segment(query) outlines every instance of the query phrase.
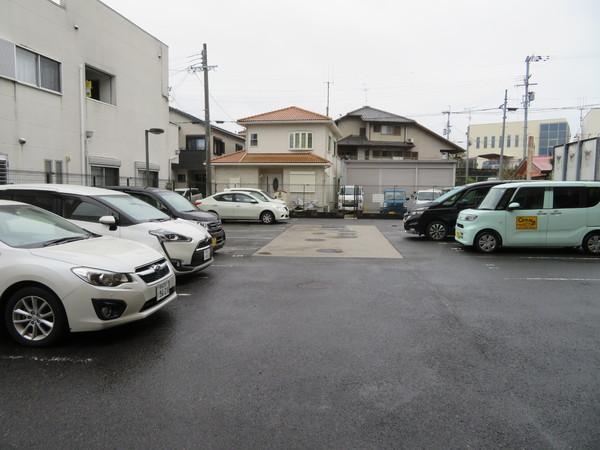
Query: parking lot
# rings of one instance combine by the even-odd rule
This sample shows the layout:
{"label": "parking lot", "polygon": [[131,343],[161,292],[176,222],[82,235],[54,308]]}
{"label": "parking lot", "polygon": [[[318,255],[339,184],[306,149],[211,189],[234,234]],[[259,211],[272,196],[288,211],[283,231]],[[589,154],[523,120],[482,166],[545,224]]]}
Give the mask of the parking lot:
{"label": "parking lot", "polygon": [[437,243],[404,233],[401,220],[292,219],[288,224],[270,225],[226,223],[227,245],[216,256],[214,265],[198,276],[178,281],[179,299],[145,321],[104,332],[72,335],[58,347],[39,349],[22,348],[3,336],[0,340],[1,447],[228,448],[593,448],[600,443],[600,260],[573,250],[507,250],[490,256],[466,251],[451,240]]}

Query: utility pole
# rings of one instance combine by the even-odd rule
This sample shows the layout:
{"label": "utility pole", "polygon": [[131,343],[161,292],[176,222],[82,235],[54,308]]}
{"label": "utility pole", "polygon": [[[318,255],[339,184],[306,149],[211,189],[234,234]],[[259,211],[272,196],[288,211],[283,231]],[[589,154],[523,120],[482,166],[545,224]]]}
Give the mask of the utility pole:
{"label": "utility pole", "polygon": [[527,164],[526,169],[526,178],[528,181],[531,180],[531,176],[533,163],[533,157],[535,148],[534,137],[530,136],[528,140]]}
{"label": "utility pole", "polygon": [[469,170],[469,161],[470,163],[469,157],[470,135],[470,128],[472,115],[471,113],[471,109],[468,109],[468,114],[469,112],[468,121],[469,119],[466,136],[467,135],[466,155],[465,176],[465,184],[469,183],[468,182]]}
{"label": "utility pole", "polygon": [[504,151],[505,146],[505,142],[506,136],[505,138],[507,111],[507,89],[505,89],[504,101],[502,107],[503,112],[502,131],[500,146],[500,151],[499,168],[498,177],[501,181],[503,178]]}
{"label": "utility pole", "polygon": [[527,159],[528,143],[528,111],[530,102],[534,100],[534,92],[529,92],[529,87],[533,85],[537,85],[537,83],[531,83],[530,80],[531,76],[530,71],[530,62],[546,61],[550,58],[547,56],[530,55],[525,58],[526,68],[526,72],[523,84],[517,85],[518,86],[525,86],[525,92],[523,100],[524,114],[524,125],[523,148],[523,160]]}
{"label": "utility pole", "polygon": [[447,119],[446,126],[443,133],[444,137],[448,140],[450,140],[451,127],[450,122],[451,108],[450,105],[447,111],[444,111],[441,113],[447,115]]}
{"label": "utility pole", "polygon": [[207,49],[207,44],[204,42],[201,57],[201,65],[193,65],[188,67],[188,71],[195,73],[199,71],[204,72],[204,96],[205,128],[205,160],[206,182],[206,197],[212,194],[211,176],[211,165],[212,143],[210,119],[210,105],[208,72],[217,66],[208,66]]}
{"label": "utility pole", "polygon": [[327,95],[326,112],[326,116],[330,117],[329,116],[330,102],[330,85],[332,85],[334,83],[328,80],[324,83],[327,85]]}

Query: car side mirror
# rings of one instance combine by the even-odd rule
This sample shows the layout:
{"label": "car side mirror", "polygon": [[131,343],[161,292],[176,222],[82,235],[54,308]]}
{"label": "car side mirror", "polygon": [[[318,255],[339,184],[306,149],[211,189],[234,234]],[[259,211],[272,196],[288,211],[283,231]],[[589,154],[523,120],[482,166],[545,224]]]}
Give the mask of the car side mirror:
{"label": "car side mirror", "polygon": [[255,200],[251,200],[250,203],[253,204],[258,204],[259,202]]}
{"label": "car side mirror", "polygon": [[109,227],[109,230],[114,231],[116,230],[117,226],[117,222],[114,216],[110,215],[106,215],[108,216],[104,216],[100,217],[99,222],[100,223]]}
{"label": "car side mirror", "polygon": [[507,209],[510,211],[511,211],[515,209],[519,209],[521,207],[520,203],[517,202],[513,202],[509,204]]}

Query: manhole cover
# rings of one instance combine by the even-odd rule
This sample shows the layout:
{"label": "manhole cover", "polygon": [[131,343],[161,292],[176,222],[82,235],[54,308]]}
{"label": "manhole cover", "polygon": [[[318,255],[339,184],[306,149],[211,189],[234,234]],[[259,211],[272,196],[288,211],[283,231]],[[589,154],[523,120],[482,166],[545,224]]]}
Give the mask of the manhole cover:
{"label": "manhole cover", "polygon": [[325,239],[317,238],[306,238],[305,241],[314,242],[320,242],[325,241]]}
{"label": "manhole cover", "polygon": [[343,251],[339,249],[318,249],[317,252],[326,253],[343,253]]}
{"label": "manhole cover", "polygon": [[259,252],[256,254],[263,255],[271,255],[271,252]]}

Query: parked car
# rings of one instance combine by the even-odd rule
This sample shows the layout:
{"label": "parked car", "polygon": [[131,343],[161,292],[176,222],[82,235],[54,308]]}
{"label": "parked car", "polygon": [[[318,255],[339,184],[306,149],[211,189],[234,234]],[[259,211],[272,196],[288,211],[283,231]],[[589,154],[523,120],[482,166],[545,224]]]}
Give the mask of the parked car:
{"label": "parked car", "polygon": [[404,189],[394,188],[390,188],[388,189],[384,189],[384,201],[383,205],[380,209],[380,214],[393,214],[404,215],[407,209],[406,205],[407,201],[406,192]]}
{"label": "parked car", "polygon": [[213,261],[210,235],[206,230],[181,219],[172,219],[167,215],[143,201],[127,194],[105,189],[83,186],[47,184],[37,185],[8,185],[0,186],[0,199],[14,200],[35,205],[57,214],[86,229],[98,234],[134,240],[150,246],[164,253],[172,264],[177,275],[196,273],[211,265]]}
{"label": "parked car", "polygon": [[85,331],[98,330],[145,318],[177,298],[175,287],[175,275],[163,255],[150,247],[133,241],[99,236],[41,208],[17,202],[0,200],[0,310],[8,333],[18,343],[30,346],[41,346],[53,344],[68,331]]}
{"label": "parked car", "polygon": [[243,188],[225,188],[224,191],[227,192],[246,192],[258,198],[259,200],[264,201],[279,203],[286,205],[286,204],[283,200],[275,198],[265,191],[255,188]]}
{"label": "parked car", "polygon": [[221,222],[215,214],[201,211],[188,200],[182,196],[172,191],[168,190],[151,187],[141,187],[120,186],[116,187],[109,187],[109,189],[126,193],[142,200],[158,209],[172,218],[184,219],[203,227],[208,231],[212,238],[211,245],[214,251],[224,247],[226,240],[226,234],[222,227]]}
{"label": "parked car", "polygon": [[600,257],[600,182],[521,182],[498,185],[491,189],[478,209],[469,209],[461,212],[458,218],[455,239],[465,246],[472,246],[481,252],[490,253],[503,247],[582,247],[585,252]]}
{"label": "parked car", "polygon": [[421,190],[417,191],[415,195],[414,204],[415,208],[421,206],[423,206],[432,202],[442,195],[442,191],[437,189],[429,189],[425,190]]}
{"label": "parked car", "polygon": [[453,235],[456,222],[459,212],[465,209],[473,208],[477,208],[488,192],[491,187],[502,183],[502,181],[486,181],[457,187],[442,195],[428,205],[417,208],[413,210],[405,217],[404,226],[406,231],[425,236],[436,241],[442,240],[449,236]]}
{"label": "parked car", "polygon": [[337,203],[338,211],[343,212],[362,212],[364,208],[364,191],[362,186],[352,185],[347,185],[345,186],[341,186],[338,195]]}
{"label": "parked car", "polygon": [[266,201],[262,201],[253,195],[245,192],[221,192],[203,199],[198,206],[201,210],[211,212],[217,214],[222,220],[259,220],[265,224],[273,224],[278,221],[289,219],[289,211],[286,205],[276,202]]}
{"label": "parked car", "polygon": [[201,192],[198,188],[177,188],[176,187],[175,192],[184,197],[188,199],[192,203],[197,200],[201,200],[203,198],[203,194]]}

